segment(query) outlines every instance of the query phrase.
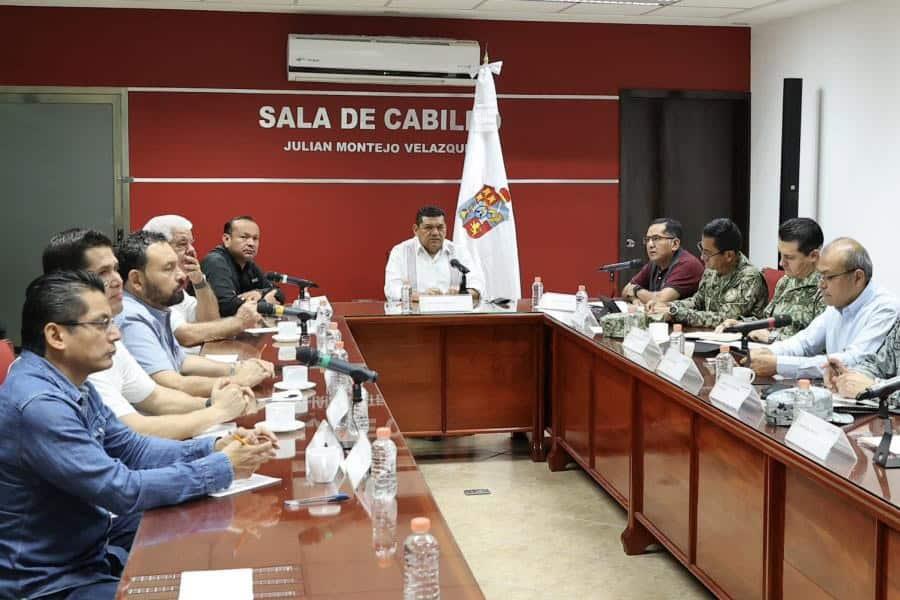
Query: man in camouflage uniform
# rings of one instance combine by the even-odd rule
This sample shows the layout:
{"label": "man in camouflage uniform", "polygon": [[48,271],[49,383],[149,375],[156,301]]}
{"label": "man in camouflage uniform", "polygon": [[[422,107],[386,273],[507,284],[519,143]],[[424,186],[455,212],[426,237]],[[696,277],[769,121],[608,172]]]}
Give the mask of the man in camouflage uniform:
{"label": "man in camouflage uniform", "polygon": [[[866,389],[881,380],[896,377],[900,371],[900,319],[898,319],[876,353],[864,355],[851,371],[838,359],[830,360],[825,370],[825,383],[832,390],[847,398],[853,398]],[[889,398],[889,404],[893,407],[900,405],[900,392],[895,392]]]}
{"label": "man in camouflage uniform", "polygon": [[765,280],[759,270],[753,266],[740,250],[742,243],[742,235],[737,225],[729,219],[722,218],[711,221],[703,228],[702,241],[697,245],[706,268],[697,292],[689,298],[668,303],[650,303],[649,310],[665,319],[697,327],[715,327],[726,319],[739,319],[743,317],[757,318],[761,315],[768,296]]}
{"label": "man in camouflage uniform", "polygon": [[[825,307],[820,288],[820,274],[815,270],[824,240],[822,230],[814,220],[807,218],[795,218],[784,222],[780,227],[778,249],[781,256],[780,264],[784,270],[784,275],[777,283],[772,299],[763,311],[762,318],[786,315],[791,317],[792,323],[774,331],[758,330],[751,333],[750,338],[755,341],[769,343],[790,337],[806,328],[813,319],[824,311]],[[716,329],[720,331],[739,322],[734,319],[728,319]]]}

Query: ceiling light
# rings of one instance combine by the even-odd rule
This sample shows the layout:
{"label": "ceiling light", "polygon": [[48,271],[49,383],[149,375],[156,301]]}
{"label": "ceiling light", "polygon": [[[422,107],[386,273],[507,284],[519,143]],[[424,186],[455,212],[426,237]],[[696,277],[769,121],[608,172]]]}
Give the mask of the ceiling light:
{"label": "ceiling light", "polygon": [[592,4],[609,5],[632,6],[659,7],[664,7],[676,4],[682,0],[526,0],[528,1],[551,2],[574,4]]}

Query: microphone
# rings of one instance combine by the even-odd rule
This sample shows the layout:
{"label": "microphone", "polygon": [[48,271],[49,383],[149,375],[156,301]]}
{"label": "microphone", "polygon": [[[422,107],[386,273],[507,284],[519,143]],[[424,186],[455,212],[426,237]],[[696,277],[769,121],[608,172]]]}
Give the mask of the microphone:
{"label": "microphone", "polygon": [[470,269],[465,266],[461,263],[455,258],[450,260],[450,265],[455,268],[463,274],[466,274],[470,272]]}
{"label": "microphone", "polygon": [[310,280],[299,278],[276,272],[269,272],[264,276],[270,281],[276,283],[286,283],[295,285],[301,288],[318,288],[319,286],[314,282]]}
{"label": "microphone", "polygon": [[352,363],[339,359],[333,357],[327,354],[320,354],[319,352],[308,347],[298,347],[296,353],[296,360],[302,364],[310,366],[318,366],[347,375],[352,378],[355,384],[360,384],[367,381],[375,382],[378,379],[378,373],[365,367],[365,365],[357,363]]}
{"label": "microphone", "polygon": [[306,321],[316,318],[316,314],[312,312],[278,305],[274,305],[264,300],[257,301],[257,312],[262,315],[267,315],[280,317],[285,316],[291,316],[296,317],[305,323]]}
{"label": "microphone", "polygon": [[627,261],[605,265],[598,268],[597,271],[615,272],[627,270],[641,267],[644,263],[643,259],[635,258]]}
{"label": "microphone", "polygon": [[774,329],[792,324],[792,318],[788,315],[777,315],[767,319],[744,322],[725,328],[722,332],[729,333],[739,333],[744,334],[761,329]]}
{"label": "microphone", "polygon": [[871,386],[857,395],[855,399],[860,400],[878,398],[889,395],[896,391],[900,390],[900,376],[895,377],[884,381],[882,383]]}

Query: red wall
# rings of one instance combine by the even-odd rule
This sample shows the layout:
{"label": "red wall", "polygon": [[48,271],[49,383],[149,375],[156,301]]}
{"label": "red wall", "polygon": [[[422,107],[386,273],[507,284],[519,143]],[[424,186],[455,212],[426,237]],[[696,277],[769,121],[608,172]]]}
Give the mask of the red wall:
{"label": "red wall", "polygon": [[[0,7],[0,85],[195,87],[266,89],[366,89],[361,87],[287,83],[284,50],[289,32],[442,37],[477,40],[505,65],[496,85],[500,94],[617,94],[622,87],[749,91],[750,29],[520,22],[169,11]],[[458,189],[456,185],[219,184],[137,183],[131,187],[132,228],[156,214],[175,211],[193,220],[201,252],[217,243],[223,222],[232,215],[250,213],[262,224],[263,236],[259,261],[265,267],[315,278],[333,299],[380,297],[385,257],[392,244],[408,236],[416,208],[426,203],[440,204],[452,215]],[[458,179],[462,169],[462,155],[351,155],[281,152],[286,140],[343,139],[465,143],[465,132],[380,132],[262,129],[257,123],[259,106],[345,106],[454,108],[460,112],[472,107],[468,100],[272,95],[133,93],[129,95],[130,168],[132,177],[221,177]],[[584,282],[593,293],[607,291],[603,275],[593,272],[597,265],[617,259],[618,187],[610,184],[513,184],[511,188],[517,220],[522,280],[526,289],[535,273],[543,276],[548,289],[567,291]],[[501,99],[501,138],[510,179],[614,179],[618,177],[618,112],[616,102]],[[468,88],[378,88],[369,89],[461,92]]]}

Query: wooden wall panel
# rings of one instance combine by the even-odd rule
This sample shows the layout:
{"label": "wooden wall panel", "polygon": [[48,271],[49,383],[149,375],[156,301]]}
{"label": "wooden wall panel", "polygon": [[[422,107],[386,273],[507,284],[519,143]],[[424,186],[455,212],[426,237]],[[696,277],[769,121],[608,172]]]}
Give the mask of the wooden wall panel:
{"label": "wooden wall panel", "polygon": [[593,446],[594,468],[624,499],[629,495],[631,445],[632,377],[605,360],[598,357],[594,362],[594,401]]}
{"label": "wooden wall panel", "polygon": [[561,436],[583,460],[589,461],[590,451],[589,443],[591,384],[591,374],[589,366],[592,360],[592,353],[582,348],[564,335],[559,335],[556,347],[554,393],[557,397],[555,405],[561,409]]}

